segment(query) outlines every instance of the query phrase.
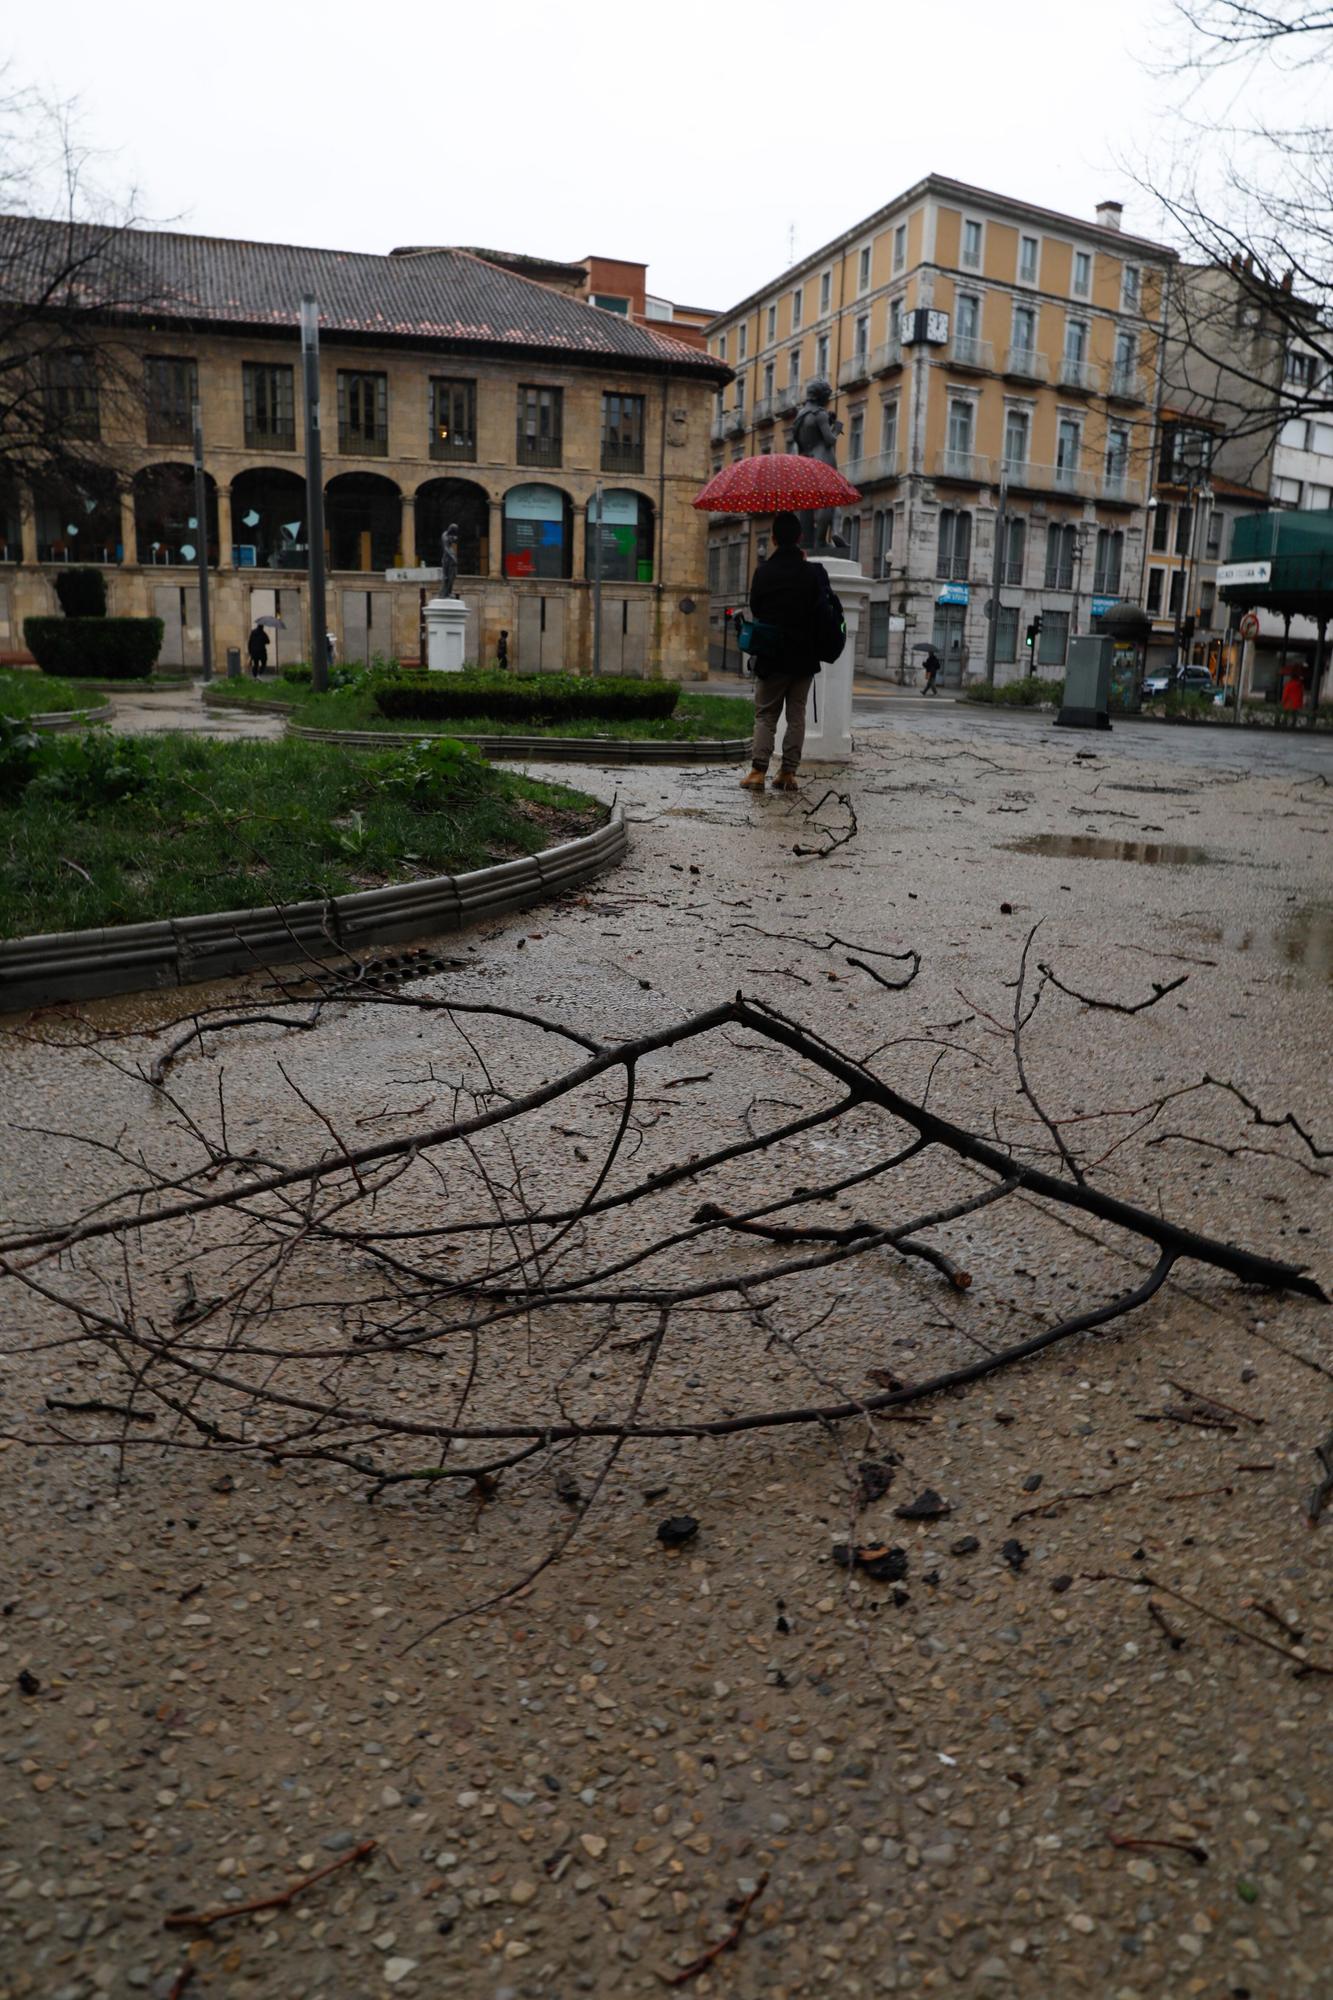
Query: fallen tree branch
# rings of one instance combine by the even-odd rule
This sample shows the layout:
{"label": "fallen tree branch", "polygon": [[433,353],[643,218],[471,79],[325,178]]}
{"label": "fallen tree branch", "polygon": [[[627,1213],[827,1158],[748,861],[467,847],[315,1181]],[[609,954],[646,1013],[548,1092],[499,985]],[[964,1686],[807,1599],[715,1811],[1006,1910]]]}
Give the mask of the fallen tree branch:
{"label": "fallen tree branch", "polygon": [[377,1841],[370,1837],[318,1870],[292,1883],[284,1890],[268,1896],[204,1911],[169,1912],[162,1921],[165,1929],[208,1929],[220,1922],[263,1911],[288,1907],[304,1891],[321,1880],[349,1865],[366,1859],[376,1848]]}
{"label": "fallen tree branch", "polygon": [[758,1880],[752,1890],[729,1906],[735,1913],[733,1923],[725,1936],[706,1949],[701,1955],[683,1969],[659,1975],[668,1986],[677,1987],[685,1984],[707,1971],[724,1953],[735,1949],[742,1938],[749,1914],[767,1886],[769,1877],[766,1871]]}

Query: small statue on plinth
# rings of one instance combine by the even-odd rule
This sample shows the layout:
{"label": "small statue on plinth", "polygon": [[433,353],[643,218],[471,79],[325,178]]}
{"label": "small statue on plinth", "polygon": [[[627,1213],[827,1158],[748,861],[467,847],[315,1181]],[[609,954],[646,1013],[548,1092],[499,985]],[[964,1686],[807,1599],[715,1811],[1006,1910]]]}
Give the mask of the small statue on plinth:
{"label": "small statue on plinth", "polygon": [[444,531],[441,543],[441,568],[442,572],[440,594],[441,598],[452,599],[455,595],[455,587],[458,570],[458,524],[449,524]]}
{"label": "small statue on plinth", "polygon": [[[830,416],[829,407],[833,393],[831,383],[819,377],[807,384],[804,401],[794,420],[792,435],[792,451],[836,467],[837,461],[837,439],[845,429],[840,419]],[[832,531],[834,511],[831,507],[815,511],[804,510],[798,515],[802,528],[802,544],[814,550],[845,550],[848,545]]]}

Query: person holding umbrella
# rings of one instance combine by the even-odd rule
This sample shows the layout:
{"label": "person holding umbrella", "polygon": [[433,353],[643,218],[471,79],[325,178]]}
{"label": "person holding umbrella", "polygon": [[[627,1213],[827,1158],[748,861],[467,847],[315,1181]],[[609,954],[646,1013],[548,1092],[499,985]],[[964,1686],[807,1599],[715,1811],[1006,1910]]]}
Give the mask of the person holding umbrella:
{"label": "person holding umbrella", "polygon": [[757,566],[748,597],[753,620],[762,630],[763,648],[753,653],[757,685],[750,771],[740,780],[743,789],[764,790],[779,718],[785,713],[786,725],[780,769],[774,781],[775,790],[796,790],[806,723],[806,708],[814,677],[820,672],[819,623],[821,610],[832,591],[824,566],[807,559],[800,546],[801,524],[795,512],[783,511],[773,517],[773,553]]}
{"label": "person holding umbrella", "polygon": [[267,665],[269,644],[268,633],[262,622],[256,621],[249,634],[247,649],[252,676],[256,678],[261,677]]}

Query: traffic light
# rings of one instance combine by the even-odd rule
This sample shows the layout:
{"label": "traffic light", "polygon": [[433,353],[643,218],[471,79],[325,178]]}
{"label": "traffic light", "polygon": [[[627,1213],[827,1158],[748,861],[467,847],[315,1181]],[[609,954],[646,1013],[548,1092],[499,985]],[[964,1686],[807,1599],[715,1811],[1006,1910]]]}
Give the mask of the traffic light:
{"label": "traffic light", "polygon": [[1025,640],[1027,650],[1031,652],[1035,650],[1037,640],[1041,632],[1042,622],[1041,616],[1039,615],[1033,618],[1026,629]]}
{"label": "traffic light", "polygon": [[1196,627],[1196,620],[1192,614],[1183,619],[1181,629],[1181,646],[1182,652],[1187,653],[1192,643]]}

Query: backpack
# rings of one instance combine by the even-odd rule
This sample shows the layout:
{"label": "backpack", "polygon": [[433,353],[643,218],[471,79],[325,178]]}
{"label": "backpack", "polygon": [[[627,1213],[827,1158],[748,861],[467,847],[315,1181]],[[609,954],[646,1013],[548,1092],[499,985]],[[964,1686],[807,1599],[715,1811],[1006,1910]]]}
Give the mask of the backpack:
{"label": "backpack", "polygon": [[827,583],[816,611],[815,622],[816,647],[818,658],[825,664],[832,664],[840,658],[846,644],[846,628],[843,608],[831,585]]}
{"label": "backpack", "polygon": [[749,657],[748,662],[751,671],[755,671],[757,659],[780,653],[783,647],[783,636],[781,630],[773,624],[749,618],[738,621],[737,632],[738,649]]}

